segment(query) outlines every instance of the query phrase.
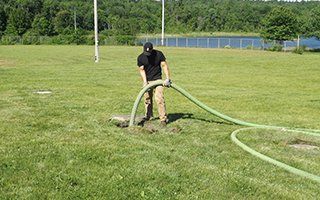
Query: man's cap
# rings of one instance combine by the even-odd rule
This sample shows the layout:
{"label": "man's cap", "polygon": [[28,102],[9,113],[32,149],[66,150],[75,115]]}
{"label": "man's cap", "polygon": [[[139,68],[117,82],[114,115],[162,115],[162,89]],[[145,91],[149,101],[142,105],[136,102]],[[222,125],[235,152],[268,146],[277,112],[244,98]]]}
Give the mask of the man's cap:
{"label": "man's cap", "polygon": [[148,56],[150,56],[153,50],[153,44],[151,42],[147,42],[145,43],[143,49],[144,47],[144,54]]}

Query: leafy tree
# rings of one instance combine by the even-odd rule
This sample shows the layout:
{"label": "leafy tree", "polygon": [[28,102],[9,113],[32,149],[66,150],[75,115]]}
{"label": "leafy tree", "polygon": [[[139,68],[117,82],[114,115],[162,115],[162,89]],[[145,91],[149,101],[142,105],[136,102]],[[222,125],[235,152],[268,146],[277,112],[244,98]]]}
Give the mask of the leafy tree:
{"label": "leafy tree", "polygon": [[34,19],[33,23],[32,24],[32,29],[37,33],[40,35],[45,36],[49,36],[53,35],[54,32],[53,27],[49,20],[48,20],[44,17],[40,15],[37,15]]}
{"label": "leafy tree", "polygon": [[320,6],[317,7],[311,10],[311,13],[309,27],[308,26],[309,31],[308,35],[311,36],[313,36],[317,38],[318,39],[320,39]]}
{"label": "leafy tree", "polygon": [[72,33],[71,36],[70,43],[80,45],[78,44],[83,44],[85,43],[85,39],[84,34],[85,34],[83,30],[79,29],[78,29]]}
{"label": "leafy tree", "polygon": [[291,40],[297,37],[298,33],[299,33],[299,29],[297,17],[291,10],[285,7],[281,6],[282,7],[277,7],[272,10],[266,17],[262,22],[263,25],[263,29],[261,33],[261,36],[265,39],[279,41],[277,42],[281,43],[286,40]]}
{"label": "leafy tree", "polygon": [[[165,9],[166,33],[186,33],[194,31],[208,31],[263,32],[264,38],[280,40],[291,39],[297,34],[297,27],[299,27],[301,34],[308,36],[317,36],[319,39],[319,9],[318,2],[311,1],[297,2],[296,3],[272,0],[273,1],[254,0],[166,0]],[[65,36],[73,34],[78,38],[79,33],[75,33],[74,27],[74,16],[76,16],[77,28],[83,30],[83,34],[91,34],[94,28],[93,17],[93,6],[91,1],[83,0],[0,0],[0,35],[5,34],[24,35],[27,31],[29,36],[36,35],[40,35],[57,36],[61,42],[70,40]],[[103,0],[99,2],[98,12],[99,16],[99,29],[101,33],[108,35],[134,35],[138,33],[161,33],[161,1],[149,0],[127,0],[123,1],[115,0]],[[299,21],[299,26],[294,26],[297,24],[295,19]],[[279,11],[275,11],[271,12],[274,7]],[[284,8],[278,8],[281,4]],[[123,41],[128,40],[124,36]],[[65,35],[60,37],[57,35]]]}
{"label": "leafy tree", "polygon": [[135,19],[129,18],[131,19],[117,18],[114,26],[113,27],[115,31],[116,35],[136,35],[138,31],[139,27],[137,20]]}
{"label": "leafy tree", "polygon": [[[98,9],[98,24],[99,30],[104,30],[109,28],[109,26],[107,18],[108,17],[107,12],[102,9]],[[93,24],[93,19],[91,22],[92,26]],[[94,16],[93,17],[93,12],[92,15],[92,20]]]}
{"label": "leafy tree", "polygon": [[57,14],[61,9],[60,3],[58,1],[54,0],[45,0],[43,4],[42,13],[43,16],[51,22],[52,22],[55,17]]}
{"label": "leafy tree", "polygon": [[74,24],[72,16],[70,12],[66,10],[63,10],[59,11],[54,19],[54,25],[55,31],[59,33],[63,33],[65,29],[70,29],[72,28]]}
{"label": "leafy tree", "polygon": [[9,16],[7,28],[6,33],[9,34],[22,36],[30,27],[31,29],[31,17],[29,12],[21,7],[20,7],[16,9],[15,9],[11,12]]}
{"label": "leafy tree", "polygon": [[7,23],[7,16],[3,8],[4,7],[0,8],[0,38],[1,36],[6,29]]}
{"label": "leafy tree", "polygon": [[17,0],[16,2],[18,6],[19,6],[28,12],[29,12],[31,17],[33,18],[33,17],[41,12],[43,3],[43,0]]}

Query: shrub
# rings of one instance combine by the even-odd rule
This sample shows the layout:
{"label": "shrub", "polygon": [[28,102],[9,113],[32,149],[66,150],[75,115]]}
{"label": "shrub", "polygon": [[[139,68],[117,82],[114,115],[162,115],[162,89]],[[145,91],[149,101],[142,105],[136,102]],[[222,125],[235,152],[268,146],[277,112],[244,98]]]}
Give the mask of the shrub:
{"label": "shrub", "polygon": [[38,45],[40,44],[39,37],[39,35],[32,31],[29,31],[25,33],[22,37],[22,44],[27,45],[36,45],[34,44]]}
{"label": "shrub", "polygon": [[293,49],[292,53],[301,54],[299,55],[304,54],[302,53],[306,50],[306,46],[299,46],[301,47],[297,47]]}
{"label": "shrub", "polygon": [[4,45],[10,45],[21,44],[22,42],[22,40],[20,36],[2,36],[1,40],[1,44]]}
{"label": "shrub", "polygon": [[278,51],[279,52],[283,50],[283,46],[280,44],[273,44],[272,46],[267,49],[270,51]]}
{"label": "shrub", "polygon": [[51,44],[57,44],[61,45],[66,44],[70,44],[70,36],[68,35],[58,35],[53,37],[52,36]]}
{"label": "shrub", "polygon": [[250,45],[246,46],[246,49],[254,49],[254,47],[255,46]]}
{"label": "shrub", "polygon": [[[62,34],[54,36],[40,36],[36,33],[30,31],[25,33],[22,37],[20,36],[2,36],[0,39],[0,44],[7,45],[21,44],[28,45],[37,45],[41,44],[52,45],[66,45],[70,44],[83,45],[94,45],[94,35],[88,33],[82,30],[79,30],[68,33],[70,34]],[[136,45],[136,37],[129,35],[124,35],[110,36],[102,34],[99,34],[99,45]]]}
{"label": "shrub", "polygon": [[94,35],[87,35],[85,39],[85,43],[88,45],[94,45],[95,44],[95,40]]}
{"label": "shrub", "polygon": [[70,39],[69,43],[71,44],[75,44],[79,45],[82,44],[86,44],[86,39],[84,35],[84,31],[80,30],[76,30],[76,31],[72,33],[70,38],[68,39]]}
{"label": "shrub", "polygon": [[118,35],[117,34],[116,39],[117,44],[122,45],[135,45],[136,38],[135,36],[127,35]]}

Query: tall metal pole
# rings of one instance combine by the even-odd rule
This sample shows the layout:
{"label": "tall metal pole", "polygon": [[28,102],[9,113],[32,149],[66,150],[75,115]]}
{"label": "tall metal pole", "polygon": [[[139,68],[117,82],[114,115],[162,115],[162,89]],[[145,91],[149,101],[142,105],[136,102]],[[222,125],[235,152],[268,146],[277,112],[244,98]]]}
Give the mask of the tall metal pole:
{"label": "tall metal pole", "polygon": [[165,7],[164,6],[165,0],[162,0],[162,32],[161,45],[164,46],[164,21],[165,17],[164,19],[164,13]]}
{"label": "tall metal pole", "polygon": [[76,11],[74,8],[74,29],[76,32],[77,28],[77,18]]}
{"label": "tall metal pole", "polygon": [[98,63],[99,61],[99,55],[98,40],[98,20],[97,5],[97,0],[94,0],[94,23],[95,29],[94,27],[95,37],[95,62]]}

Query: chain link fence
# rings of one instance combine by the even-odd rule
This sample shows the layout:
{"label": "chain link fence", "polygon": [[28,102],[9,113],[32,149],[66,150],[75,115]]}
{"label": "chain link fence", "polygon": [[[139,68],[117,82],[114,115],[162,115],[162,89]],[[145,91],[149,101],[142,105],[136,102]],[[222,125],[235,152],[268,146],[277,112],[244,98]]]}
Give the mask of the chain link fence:
{"label": "chain link fence", "polygon": [[[205,37],[194,38],[188,37],[183,38],[181,37],[170,37],[165,39],[164,37],[163,46],[174,47],[183,47],[206,48],[224,48],[247,49],[259,49],[263,50],[271,48],[276,45],[280,45],[273,41],[266,41],[258,37],[209,37],[205,38]],[[320,49],[320,41],[314,38],[309,38],[307,39],[298,40],[290,41],[283,41],[282,47],[284,51],[288,51],[292,50],[297,47],[303,46],[309,49]],[[138,41],[142,44],[146,42],[152,42],[156,46],[162,46],[161,38],[155,38],[145,37],[147,38],[142,38]]]}
{"label": "chain link fence", "polygon": [[[166,37],[163,42],[163,46],[174,47],[182,47],[205,48],[224,48],[265,50],[278,45],[275,41],[266,41],[258,37]],[[33,44],[38,45],[45,44],[43,45],[58,44],[79,44],[92,45],[94,44],[94,40],[93,36],[84,36],[80,38],[73,38],[69,36],[62,36],[57,36],[52,37],[44,36],[26,36],[22,37],[18,36],[5,36],[1,37],[0,44],[5,45],[15,45],[13,44],[28,45]],[[99,45],[142,45],[146,42],[152,42],[156,46],[162,46],[161,38],[156,37],[154,38],[147,37],[143,38],[136,38],[132,36],[108,36],[100,35]],[[284,41],[281,48],[285,51],[289,51],[299,46],[304,47],[307,49],[320,49],[320,41],[315,38],[302,38],[304,39],[292,41]]]}

